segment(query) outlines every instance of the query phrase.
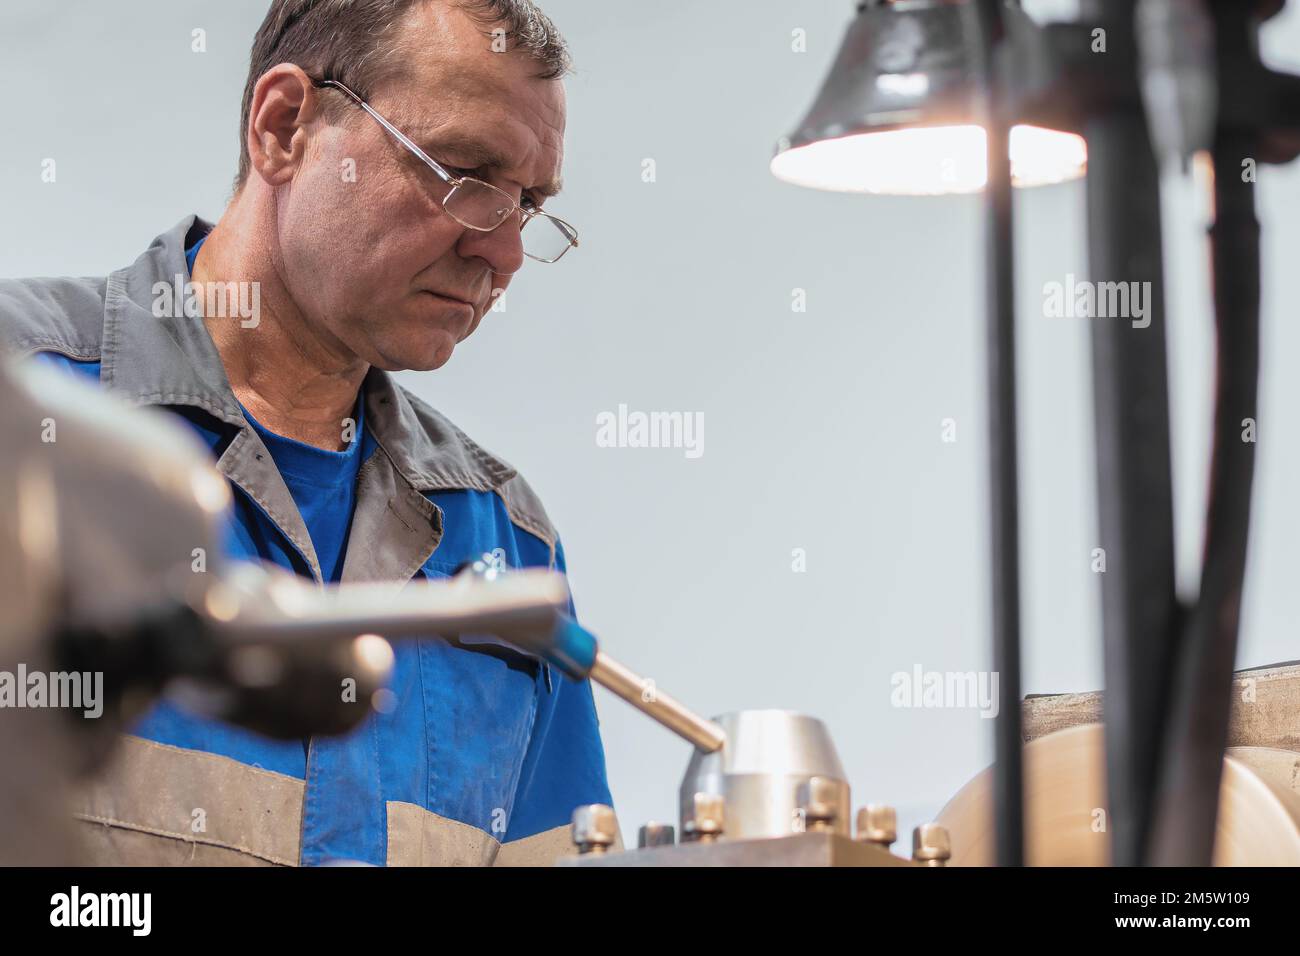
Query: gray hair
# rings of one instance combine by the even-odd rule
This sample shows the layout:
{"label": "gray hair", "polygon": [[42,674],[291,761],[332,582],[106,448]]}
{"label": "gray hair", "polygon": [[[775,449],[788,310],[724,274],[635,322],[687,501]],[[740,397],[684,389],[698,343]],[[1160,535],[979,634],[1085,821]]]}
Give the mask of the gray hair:
{"label": "gray hair", "polygon": [[[429,0],[274,0],[254,39],[241,111],[239,168],[236,190],[246,181],[250,168],[247,135],[254,89],[261,76],[278,63],[293,63],[315,77],[330,76],[360,93],[396,72],[395,57],[389,55],[391,34],[411,7]],[[572,64],[566,45],[557,28],[532,0],[447,0],[468,14],[483,29],[503,28],[511,49],[524,51],[539,64],[538,78],[553,79],[566,75]]]}

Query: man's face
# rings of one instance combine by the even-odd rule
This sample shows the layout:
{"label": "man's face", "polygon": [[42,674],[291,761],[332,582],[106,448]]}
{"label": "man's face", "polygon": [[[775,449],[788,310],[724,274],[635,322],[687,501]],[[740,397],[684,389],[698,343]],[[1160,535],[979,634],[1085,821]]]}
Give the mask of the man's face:
{"label": "man's face", "polygon": [[[384,370],[430,370],[446,364],[456,344],[470,335],[524,260],[517,216],[488,233],[468,229],[444,213],[437,199],[447,191],[438,176],[340,91],[325,88],[316,95],[340,98],[344,120],[336,125],[315,121],[303,163],[277,195],[277,236],[285,284],[306,321],[337,341],[350,354]],[[525,194],[542,203],[547,189],[560,180],[566,107],[560,81],[536,79],[537,63],[522,52],[493,53],[489,34],[458,10],[440,2],[414,6],[396,35],[403,67],[400,77],[364,92],[370,105],[454,175],[473,175],[502,189],[516,202]]]}

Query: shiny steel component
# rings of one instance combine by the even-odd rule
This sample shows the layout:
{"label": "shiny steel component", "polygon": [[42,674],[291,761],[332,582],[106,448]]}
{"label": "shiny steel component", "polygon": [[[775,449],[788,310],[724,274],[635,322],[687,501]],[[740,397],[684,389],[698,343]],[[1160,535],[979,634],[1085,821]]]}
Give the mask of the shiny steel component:
{"label": "shiny steel component", "polygon": [[229,643],[272,641],[281,644],[302,638],[315,643],[332,637],[347,638],[370,632],[393,638],[472,633],[492,634],[529,652],[534,634],[550,635],[568,601],[567,581],[560,573],[538,569],[521,569],[488,581],[470,574],[446,580],[360,583],[323,588],[290,573],[272,567],[241,563],[221,581],[221,589],[203,609]]}
{"label": "shiny steel component", "polygon": [[638,829],[638,849],[653,847],[674,845],[676,840],[676,832],[674,827],[670,824],[661,823],[656,821],[649,821]]}
{"label": "shiny steel component", "polygon": [[654,685],[601,652],[597,652],[596,658],[589,675],[590,679],[602,685],[672,731],[695,745],[697,749],[706,753],[717,751],[724,744],[724,732],[716,723],[703,719],[668,695],[657,690]]}
{"label": "shiny steel component", "polygon": [[[1108,811],[1106,801],[1104,738],[1100,723],[1069,728],[1035,739],[1025,746],[1026,864],[1036,866],[1107,866],[1111,861]],[[1226,749],[1212,862],[1217,866],[1300,866],[1300,753],[1276,748],[1245,746]],[[987,769],[972,779],[944,807],[936,819],[950,830],[953,854],[951,866],[993,866],[988,833],[991,798]]]}
{"label": "shiny steel component", "polygon": [[857,818],[857,840],[888,848],[897,840],[897,819],[895,807],[879,804],[868,804],[859,810]]}
{"label": "shiny steel component", "polygon": [[[122,722],[133,718],[149,699],[146,694],[123,699],[114,664],[120,656],[145,671],[155,660],[141,661],[131,640],[142,618],[157,610],[160,620],[186,601],[199,600],[223,566],[219,520],[230,499],[229,487],[210,464],[206,447],[172,416],[157,410],[134,409],[77,377],[35,362],[0,363],[0,443],[6,449],[0,463],[0,573],[6,584],[0,591],[0,671],[24,661],[32,669],[100,673],[105,717],[69,723],[53,709],[28,716],[6,709],[0,730],[0,751],[3,765],[26,768],[7,776],[25,789],[27,776],[90,771],[106,761]],[[3,848],[26,845],[25,823],[46,814],[55,785],[33,791],[36,813],[0,819],[0,859],[13,864],[25,857]],[[66,657],[60,636],[72,629],[95,628],[105,659],[84,667]],[[164,632],[163,651],[192,657],[194,649],[186,634]],[[67,738],[61,750],[67,765],[52,769],[27,754],[61,760],[44,734]],[[137,685],[157,689],[156,674],[134,673]],[[8,838],[10,821],[17,821],[15,843]],[[0,794],[0,816],[8,799]]]}
{"label": "shiny steel component", "polygon": [[[269,736],[292,739],[314,734],[339,734],[351,728],[374,707],[382,709],[394,654],[384,639],[441,635],[462,644],[500,643],[528,652],[549,641],[568,606],[568,586],[562,574],[538,569],[522,570],[503,576],[459,575],[447,580],[360,583],[322,587],[281,569],[234,561],[212,583],[196,610],[205,638],[218,649],[218,658],[206,668],[183,671],[171,690],[190,710],[234,722]],[[344,679],[351,681],[347,696],[335,692]]]}
{"label": "shiny steel component", "polygon": [[705,842],[713,842],[720,838],[725,830],[725,803],[720,795],[702,792],[698,792],[693,795],[691,816],[683,822],[684,839],[688,841]]}
{"label": "shiny steel component", "polygon": [[615,844],[617,832],[617,821],[612,807],[601,804],[591,804],[577,807],[573,813],[571,830],[573,842],[581,854],[596,853],[604,853]]}
{"label": "shiny steel component", "polygon": [[[518,620],[508,619],[491,628],[504,643],[541,658],[573,680],[589,680],[601,684],[647,715],[705,752],[717,751],[725,741],[721,727],[702,718],[668,695],[659,691],[653,681],[644,679],[602,652],[594,635],[561,612],[567,603],[567,584],[560,575],[552,575],[556,580],[555,594],[550,601],[531,607],[518,607]],[[519,598],[539,595],[538,587],[545,582],[536,575],[549,573],[517,571],[503,575],[489,554],[468,566],[456,579],[491,581],[500,578],[521,592]],[[534,576],[531,585],[516,580],[528,575]]]}
{"label": "shiny steel component", "polygon": [[557,866],[586,868],[635,867],[783,867],[825,868],[854,867],[917,867],[923,865],[903,857],[892,854],[880,846],[853,840],[830,832],[795,833],[784,838],[724,839],[714,842],[685,841],[673,846],[652,847],[623,853],[572,855],[556,860]]}
{"label": "shiny steel component", "polygon": [[728,839],[789,836],[801,830],[804,814],[799,798],[799,787],[815,777],[827,778],[838,790],[832,831],[847,837],[850,829],[849,784],[823,722],[805,715],[779,710],[757,710],[732,713],[716,719],[726,737],[722,749],[707,754],[697,751],[692,755],[679,792],[679,811],[684,833],[695,814],[695,794],[708,792],[722,797],[726,806],[726,835]]}
{"label": "shiny steel component", "polygon": [[841,781],[821,776],[814,776],[798,786],[796,799],[803,818],[804,829],[808,832],[833,831],[838,816]]}
{"label": "shiny steel component", "polygon": [[951,857],[951,845],[949,833],[945,827],[936,823],[927,823],[916,827],[913,832],[913,860],[928,866],[943,866]]}
{"label": "shiny steel component", "polygon": [[165,412],[146,409],[126,410],[127,405],[86,382],[35,362],[4,366],[4,406],[0,427],[6,451],[1,465],[43,493],[19,514],[19,552],[12,557],[17,564],[36,563],[41,574],[51,576],[60,596],[56,606],[44,608],[66,622],[90,622],[105,627],[134,622],[141,609],[175,597],[198,601],[224,566],[219,544],[221,514],[232,499],[227,484],[209,463],[207,447]]}

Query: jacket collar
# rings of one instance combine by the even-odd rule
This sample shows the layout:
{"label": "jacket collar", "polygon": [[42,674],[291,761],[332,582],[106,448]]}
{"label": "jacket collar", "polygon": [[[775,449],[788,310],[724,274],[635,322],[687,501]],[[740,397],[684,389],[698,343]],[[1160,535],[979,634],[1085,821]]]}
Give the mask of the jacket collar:
{"label": "jacket collar", "polygon": [[[221,358],[201,319],[167,314],[156,318],[153,305],[161,285],[175,289],[190,279],[184,252],[213,226],[192,214],[158,237],[133,264],[110,275],[107,282],[104,331],[101,354],[103,382],[114,391],[139,404],[194,406],[239,429],[252,432],[230,387]],[[484,491],[498,490],[517,473],[511,466],[489,454],[437,412],[410,396],[389,373],[372,367],[364,382],[367,425],[401,476],[418,492],[472,488]]]}

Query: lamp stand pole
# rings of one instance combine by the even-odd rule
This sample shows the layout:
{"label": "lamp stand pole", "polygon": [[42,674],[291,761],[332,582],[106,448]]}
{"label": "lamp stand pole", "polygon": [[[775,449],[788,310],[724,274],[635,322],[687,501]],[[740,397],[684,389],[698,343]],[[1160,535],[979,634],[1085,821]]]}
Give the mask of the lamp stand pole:
{"label": "lamp stand pole", "polygon": [[1089,153],[1086,189],[1089,274],[1093,283],[1119,283],[1130,292],[1146,289],[1146,316],[1138,323],[1125,316],[1094,316],[1091,321],[1099,538],[1107,562],[1101,578],[1105,688],[1106,768],[1112,865],[1133,866],[1143,862],[1181,617],[1175,591],[1174,535],[1159,170],[1141,100],[1131,0],[1087,0],[1083,16],[1105,27],[1111,47],[1104,55],[1116,78],[1110,108],[1091,110],[1083,125]]}
{"label": "lamp stand pole", "polygon": [[1004,74],[998,62],[1005,32],[997,0],[981,0],[980,11],[986,70],[987,185],[985,190],[987,363],[989,398],[992,622],[993,634],[992,662],[999,679],[999,707],[995,722],[994,792],[996,859],[998,866],[1021,866],[1024,862],[1023,787],[1021,707],[1018,472],[1015,341],[1013,203],[1009,145],[1010,126]]}

